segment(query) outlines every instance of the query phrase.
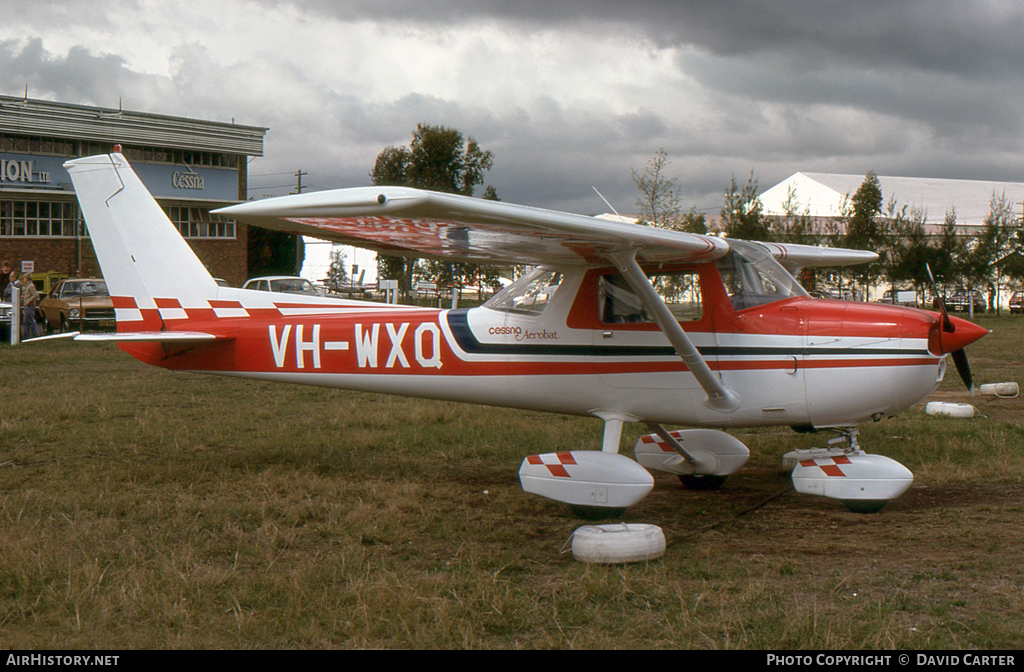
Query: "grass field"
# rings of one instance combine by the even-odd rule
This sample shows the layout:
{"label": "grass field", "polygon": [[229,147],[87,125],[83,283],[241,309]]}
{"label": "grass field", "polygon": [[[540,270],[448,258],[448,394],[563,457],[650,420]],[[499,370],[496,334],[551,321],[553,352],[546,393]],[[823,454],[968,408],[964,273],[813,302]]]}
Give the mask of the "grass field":
{"label": "grass field", "polygon": [[[0,635],[6,648],[218,648],[353,647],[424,648],[937,648],[1018,648],[1024,639],[1024,430],[1024,400],[974,399],[984,416],[968,420],[932,419],[920,408],[861,429],[864,449],[896,458],[916,473],[912,490],[876,515],[852,514],[836,502],[796,494],[780,464],[782,452],[820,444],[831,435],[798,435],[785,428],[735,432],[752,449],[752,460],[718,492],[688,492],[668,475],[658,475],[654,493],[626,514],[627,521],[659,524],[670,545],[660,561],[623,566],[585,565],[563,551],[578,522],[565,506],[522,493],[516,476],[526,453],[599,447],[602,424],[594,420],[173,373],[141,365],[111,346],[52,344],[0,348],[3,398],[0,425]],[[995,332],[969,350],[979,382],[1024,381],[1024,317],[979,320]],[[967,401],[952,366],[935,398]],[[627,426],[625,441],[631,445],[642,429]]]}

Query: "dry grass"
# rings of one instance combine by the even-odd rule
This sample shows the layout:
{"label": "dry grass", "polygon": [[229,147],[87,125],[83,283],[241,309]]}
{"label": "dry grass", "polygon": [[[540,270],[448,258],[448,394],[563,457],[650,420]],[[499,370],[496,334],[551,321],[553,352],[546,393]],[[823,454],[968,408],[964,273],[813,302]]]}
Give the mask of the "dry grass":
{"label": "dry grass", "polygon": [[[986,418],[964,421],[932,419],[919,410],[862,429],[864,448],[900,459],[917,474],[913,489],[878,515],[853,515],[834,502],[795,495],[778,464],[781,453],[823,440],[778,429],[741,432],[756,455],[719,493],[689,493],[663,475],[652,495],[626,514],[628,520],[661,524],[671,544],[661,561],[627,566],[586,566],[560,550],[578,523],[563,506],[522,493],[515,473],[525,453],[598,446],[602,425],[594,420],[171,373],[138,364],[112,347],[51,345],[0,349],[5,393],[0,432],[0,626],[7,648],[276,648],[299,647],[482,648],[1016,648],[1024,635],[1024,572],[1020,567],[1024,451],[1020,400],[977,401]],[[975,372],[982,381],[1023,380],[1020,344],[1024,319],[1006,318],[985,323],[997,332],[970,349]],[[952,370],[938,396],[964,400]]]}

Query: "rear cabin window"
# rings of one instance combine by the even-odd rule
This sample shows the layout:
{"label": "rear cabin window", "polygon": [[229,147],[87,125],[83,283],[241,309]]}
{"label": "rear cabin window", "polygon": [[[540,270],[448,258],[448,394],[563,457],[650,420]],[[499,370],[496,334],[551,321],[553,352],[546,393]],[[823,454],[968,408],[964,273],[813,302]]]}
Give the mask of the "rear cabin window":
{"label": "rear cabin window", "polygon": [[[703,317],[703,301],[699,273],[695,270],[679,271],[649,275],[650,281],[677,320],[681,322],[696,321]],[[618,274],[605,274],[598,279],[598,297],[600,314],[602,322],[610,324],[653,322],[653,318],[644,307],[639,297],[635,295],[623,277]]]}

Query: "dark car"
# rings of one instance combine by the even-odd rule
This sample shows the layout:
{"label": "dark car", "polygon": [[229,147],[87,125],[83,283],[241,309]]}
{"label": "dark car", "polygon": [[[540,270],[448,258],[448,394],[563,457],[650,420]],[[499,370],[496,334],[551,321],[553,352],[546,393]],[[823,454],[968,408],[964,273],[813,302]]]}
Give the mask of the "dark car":
{"label": "dark car", "polygon": [[985,311],[987,307],[987,302],[982,292],[978,290],[972,290],[969,294],[965,291],[958,291],[946,298],[945,305],[947,310],[955,312],[967,312],[971,310],[971,304],[973,301],[973,313],[981,313]]}
{"label": "dark car", "polygon": [[5,342],[9,341],[12,318],[11,311],[11,304],[8,302],[0,302],[0,340]]}

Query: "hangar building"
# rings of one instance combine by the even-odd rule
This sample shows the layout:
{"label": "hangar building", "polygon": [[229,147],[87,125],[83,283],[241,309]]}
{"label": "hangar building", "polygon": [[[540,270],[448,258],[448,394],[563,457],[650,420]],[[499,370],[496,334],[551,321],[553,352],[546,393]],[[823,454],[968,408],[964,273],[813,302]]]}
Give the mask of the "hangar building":
{"label": "hangar building", "polygon": [[242,224],[210,214],[213,209],[246,200],[248,157],[262,156],[266,128],[24,98],[0,96],[0,258],[11,262],[15,270],[31,269],[37,274],[53,271],[64,275],[99,276],[100,270],[85,229],[70,178],[61,165],[70,158],[111,152],[118,143],[138,175],[211,273],[238,287],[247,277],[247,228]]}
{"label": "hangar building", "polygon": [[[1004,195],[1019,216],[1024,199],[1024,183],[923,178],[878,176],[885,205],[894,197],[899,208],[906,205],[913,209],[919,209],[926,213],[926,227],[932,230],[942,224],[947,213],[955,210],[958,227],[979,227],[989,213],[993,195]],[[865,175],[853,175],[799,172],[762,193],[760,197],[764,214],[782,216],[786,214],[786,203],[792,193],[796,213],[818,218],[832,218],[840,216],[844,200],[852,197],[865,179]]]}

